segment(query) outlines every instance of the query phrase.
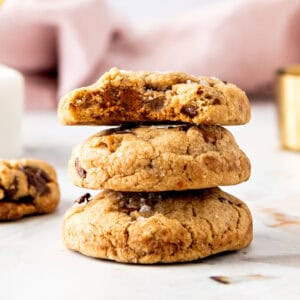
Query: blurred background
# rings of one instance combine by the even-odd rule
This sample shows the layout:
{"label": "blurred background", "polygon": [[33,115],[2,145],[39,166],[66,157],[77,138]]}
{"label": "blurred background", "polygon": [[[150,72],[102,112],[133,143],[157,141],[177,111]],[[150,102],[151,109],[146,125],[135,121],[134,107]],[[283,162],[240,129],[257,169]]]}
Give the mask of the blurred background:
{"label": "blurred background", "polygon": [[[220,3],[229,0],[169,0],[165,1],[155,0],[151,1],[147,0],[142,1],[134,0],[119,0],[108,0],[108,3],[117,10],[121,11],[132,23],[138,27],[142,26],[151,26],[153,23],[177,16],[195,9],[197,9],[217,3]],[[240,1],[245,1],[243,0],[237,0]]]}

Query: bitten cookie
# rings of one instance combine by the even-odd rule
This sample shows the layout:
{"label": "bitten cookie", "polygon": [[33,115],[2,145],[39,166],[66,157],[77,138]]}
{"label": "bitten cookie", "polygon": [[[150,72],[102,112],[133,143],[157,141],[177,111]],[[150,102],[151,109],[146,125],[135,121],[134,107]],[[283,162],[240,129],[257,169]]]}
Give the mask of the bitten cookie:
{"label": "bitten cookie", "polygon": [[248,99],[245,93],[235,85],[210,77],[198,77],[178,72],[159,73],[155,72],[141,72],[123,71],[113,68],[102,76],[96,83],[90,86],[77,89],[69,93],[61,99],[58,112],[60,121],[66,125],[101,125],[118,124],[130,122],[185,122],[197,124],[216,125],[236,125],[248,123],[250,116],[250,107]]}
{"label": "bitten cookie", "polygon": [[0,219],[1,221],[18,219],[28,215],[48,213],[52,212],[57,206],[60,198],[60,194],[55,171],[52,167],[43,161],[32,159],[23,159],[19,160],[0,160]]}
{"label": "bitten cookie", "polygon": [[110,189],[120,191],[144,191],[148,192],[174,190],[198,189],[226,185],[233,185],[247,180],[250,175],[250,163],[248,158],[239,148],[230,132],[219,126],[204,126],[183,125],[174,127],[160,127],[154,126],[131,128],[120,128],[103,131],[89,138],[82,144],[74,149],[69,164],[69,171],[72,182],[77,186],[92,189]]}
{"label": "bitten cookie", "polygon": [[84,255],[128,263],[136,263],[147,264],[180,262],[196,260],[214,254],[226,251],[237,250],[248,246],[252,239],[252,217],[245,203],[217,188],[213,189],[178,192],[150,193],[124,193],[106,190],[91,199],[86,194],[79,200],[79,204],[68,210],[65,216],[63,227],[63,238],[67,248],[80,252]]}

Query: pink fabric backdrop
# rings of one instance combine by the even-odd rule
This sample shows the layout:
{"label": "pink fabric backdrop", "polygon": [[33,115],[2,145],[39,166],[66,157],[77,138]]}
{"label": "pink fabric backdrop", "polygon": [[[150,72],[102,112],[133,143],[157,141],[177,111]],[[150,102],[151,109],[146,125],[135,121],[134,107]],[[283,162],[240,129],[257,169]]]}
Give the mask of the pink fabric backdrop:
{"label": "pink fabric backdrop", "polygon": [[300,62],[300,0],[259,0],[239,1],[239,3],[226,2],[218,5],[205,7],[154,26],[141,34],[122,17],[113,11],[104,0],[34,0],[28,1],[6,0],[0,8],[0,62],[18,69],[24,73],[26,80],[26,89],[27,109],[55,109],[59,96],[76,87],[92,83],[104,72],[113,66],[124,69],[143,70],[172,70],[185,71],[190,73],[216,76],[235,83],[249,92],[257,91],[271,82],[277,69],[287,65]]}

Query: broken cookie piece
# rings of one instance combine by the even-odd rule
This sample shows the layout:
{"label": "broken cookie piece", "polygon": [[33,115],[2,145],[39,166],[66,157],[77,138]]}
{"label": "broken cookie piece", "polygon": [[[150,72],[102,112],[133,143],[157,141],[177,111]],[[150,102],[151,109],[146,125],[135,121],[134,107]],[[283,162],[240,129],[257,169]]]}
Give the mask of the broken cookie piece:
{"label": "broken cookie piece", "polygon": [[250,118],[250,105],[246,94],[236,86],[218,79],[210,77],[198,77],[179,72],[169,72],[165,73],[153,72],[142,72],[124,71],[114,68],[102,76],[96,83],[90,86],[77,89],[69,93],[60,100],[58,112],[61,123],[67,125],[100,125],[123,124],[135,122],[184,122],[196,124],[217,125],[239,125],[247,123]]}
{"label": "broken cookie piece", "polygon": [[41,160],[29,159],[23,159],[19,160],[0,160],[0,221],[11,220],[15,220],[23,217],[27,215],[39,214],[52,212],[58,205],[60,197],[60,193],[55,170],[48,164]]}

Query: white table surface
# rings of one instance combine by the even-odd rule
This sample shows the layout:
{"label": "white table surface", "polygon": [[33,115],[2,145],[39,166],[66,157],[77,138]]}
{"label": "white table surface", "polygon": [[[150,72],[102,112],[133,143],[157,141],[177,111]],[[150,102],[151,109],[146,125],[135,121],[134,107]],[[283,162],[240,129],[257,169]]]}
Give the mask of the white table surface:
{"label": "white table surface", "polygon": [[[66,175],[66,165],[72,147],[96,130],[91,127],[62,127],[57,123],[55,114],[45,113],[26,114],[23,127],[24,133],[25,155],[45,159],[57,168],[62,194],[62,200],[58,210],[53,214],[26,218],[18,222],[0,223],[0,300],[16,299],[161,299],[300,299],[300,153],[281,151],[278,142],[275,109],[271,102],[253,104],[253,117],[250,125],[230,128],[240,145],[252,160],[252,176],[249,181],[237,186],[223,188],[247,202],[252,211],[254,219],[254,240],[250,247],[239,252],[215,256],[195,263],[148,266],[127,265],[89,258],[67,250],[61,241],[61,226],[64,212],[83,191],[71,185]],[[226,285],[213,281],[209,276],[228,275],[231,283]]]}

